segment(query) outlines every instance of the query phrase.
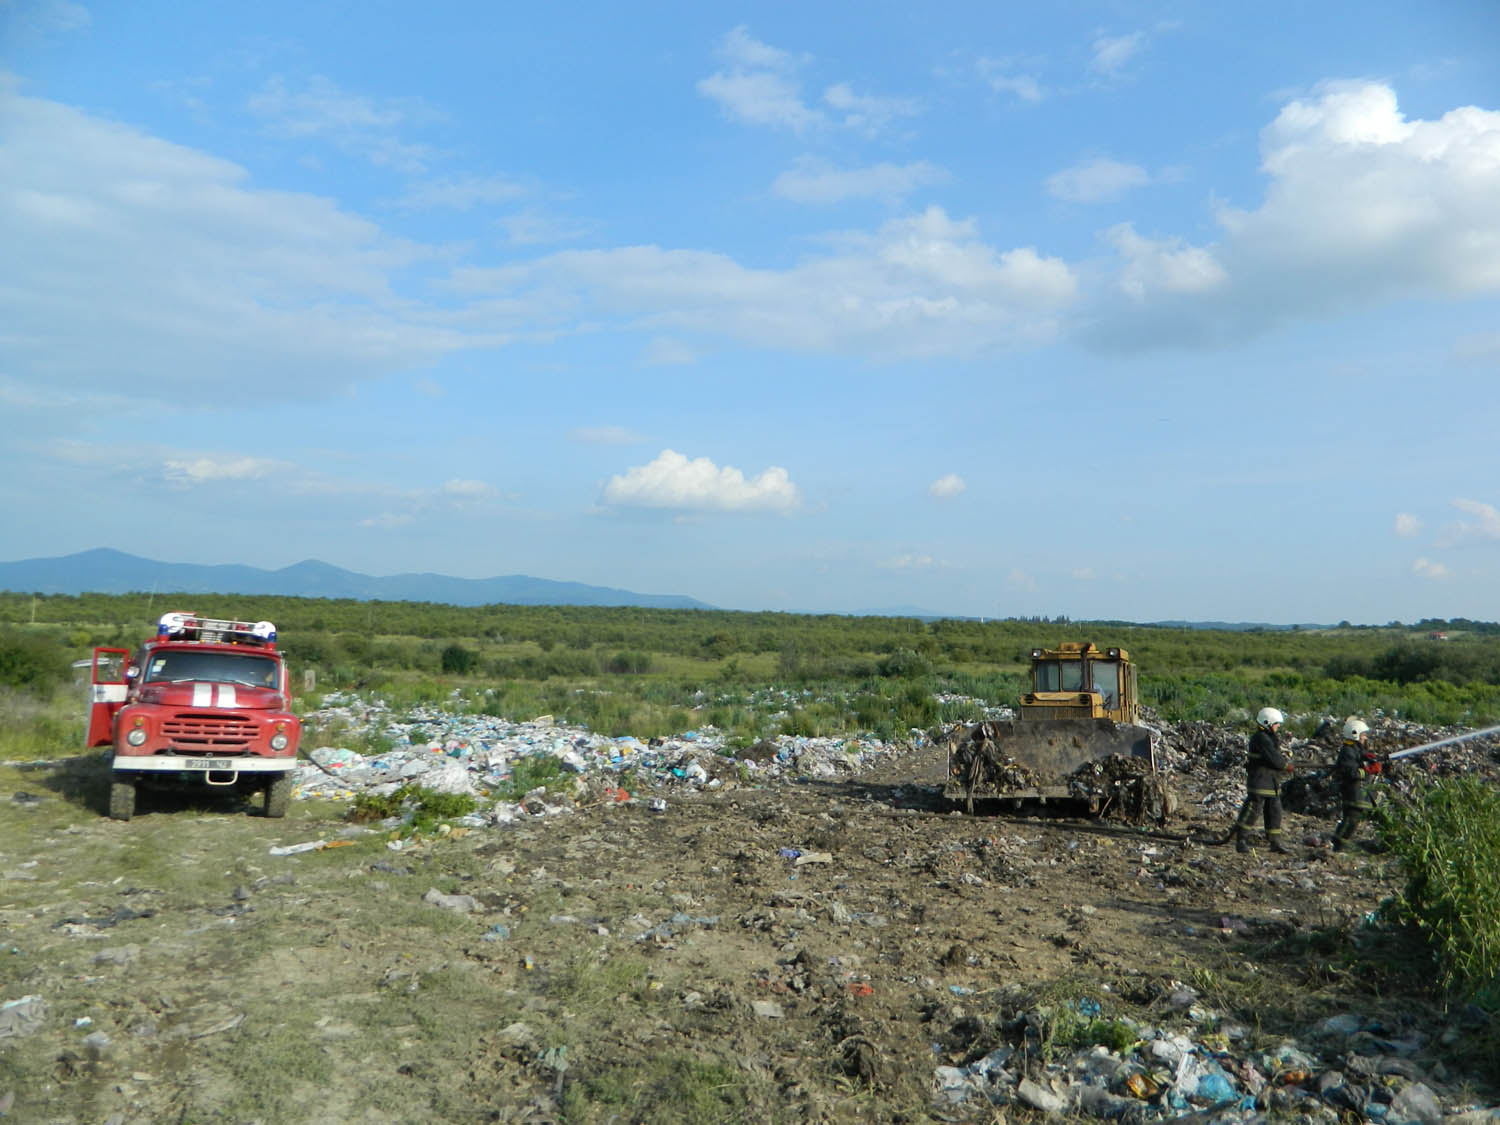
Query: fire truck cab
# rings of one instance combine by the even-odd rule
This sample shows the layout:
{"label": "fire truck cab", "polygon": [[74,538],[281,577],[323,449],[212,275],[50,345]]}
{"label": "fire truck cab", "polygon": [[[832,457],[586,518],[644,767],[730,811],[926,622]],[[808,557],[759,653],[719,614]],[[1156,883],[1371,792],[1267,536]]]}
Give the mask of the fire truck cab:
{"label": "fire truck cab", "polygon": [[114,748],[109,816],[126,821],[134,815],[138,788],[141,784],[188,781],[264,794],[264,812],[269,818],[286,815],[300,735],[300,720],[289,711],[290,691],[284,656],[277,650],[275,625],[267,621],[249,622],[202,617],[190,612],[169,612],[159,619],[156,636],[136,650],[101,647],[94,650],[87,746]]}

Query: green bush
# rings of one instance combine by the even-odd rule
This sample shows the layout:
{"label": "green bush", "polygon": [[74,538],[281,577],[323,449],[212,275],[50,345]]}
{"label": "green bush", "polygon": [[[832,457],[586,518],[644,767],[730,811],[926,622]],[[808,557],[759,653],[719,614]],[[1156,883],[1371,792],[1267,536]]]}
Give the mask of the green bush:
{"label": "green bush", "polygon": [[909,649],[902,648],[880,661],[877,666],[878,673],[882,678],[925,679],[933,674],[933,662],[924,655]]}
{"label": "green bush", "polygon": [[517,800],[538,787],[554,788],[554,783],[564,775],[564,765],[558,757],[548,754],[519,758],[514,764],[510,778],[495,789],[495,795],[510,800]]}
{"label": "green bush", "polygon": [[356,822],[378,821],[409,811],[411,816],[410,825],[412,832],[431,834],[439,825],[474,812],[478,805],[476,798],[467,794],[448,794],[406,784],[392,794],[381,796],[365,793],[358,794],[346,818]]}
{"label": "green bush", "polygon": [[649,672],[652,666],[651,654],[642,652],[620,651],[610,657],[606,665],[606,670],[611,673],[618,674],[643,674]]}
{"label": "green bush", "polygon": [[36,692],[46,691],[62,681],[68,674],[70,662],[69,652],[49,636],[6,631],[0,633],[0,684]]}
{"label": "green bush", "polygon": [[1415,800],[1391,801],[1382,806],[1378,817],[1379,835],[1400,862],[1406,882],[1394,909],[1398,918],[1416,925],[1428,938],[1438,962],[1442,982],[1450,992],[1494,1010],[1500,1007],[1500,792],[1475,778],[1441,780],[1419,791]]}
{"label": "green bush", "polygon": [[443,673],[457,675],[470,675],[479,664],[479,657],[475,652],[461,645],[454,643],[444,647],[441,652],[440,665]]}

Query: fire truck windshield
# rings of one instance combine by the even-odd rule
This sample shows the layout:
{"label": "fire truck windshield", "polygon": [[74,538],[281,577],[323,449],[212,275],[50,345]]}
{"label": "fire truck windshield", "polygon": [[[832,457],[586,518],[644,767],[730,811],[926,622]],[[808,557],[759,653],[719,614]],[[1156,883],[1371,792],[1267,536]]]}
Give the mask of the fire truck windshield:
{"label": "fire truck windshield", "polygon": [[218,682],[272,688],[277,685],[277,662],[266,656],[217,651],[197,651],[182,649],[166,649],[149,654],[144,683],[185,682]]}

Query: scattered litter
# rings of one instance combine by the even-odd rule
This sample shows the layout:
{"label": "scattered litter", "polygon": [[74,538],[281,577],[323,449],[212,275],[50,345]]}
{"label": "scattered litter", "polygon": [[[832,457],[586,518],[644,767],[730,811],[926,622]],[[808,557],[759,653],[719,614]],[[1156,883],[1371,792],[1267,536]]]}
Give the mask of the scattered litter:
{"label": "scattered litter", "polygon": [[834,861],[832,854],[827,852],[802,853],[794,859],[794,866],[800,866],[808,864],[830,864]]}
{"label": "scattered litter", "polygon": [[457,894],[445,894],[432,887],[423,897],[423,901],[458,913],[470,913],[481,908],[481,904],[474,896]]}
{"label": "scattered litter", "polygon": [[321,840],[286,846],[272,846],[269,850],[269,854],[273,856],[284,856],[303,853],[322,849],[328,846],[326,842]]}

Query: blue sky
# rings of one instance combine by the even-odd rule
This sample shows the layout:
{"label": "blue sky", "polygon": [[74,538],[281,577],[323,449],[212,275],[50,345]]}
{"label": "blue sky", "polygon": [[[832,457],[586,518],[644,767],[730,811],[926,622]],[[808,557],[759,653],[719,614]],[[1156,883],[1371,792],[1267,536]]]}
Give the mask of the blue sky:
{"label": "blue sky", "polygon": [[520,574],[692,596],[723,608],[850,612],[906,607],[964,615],[1385,623],[1434,616],[1500,620],[1500,15],[1493,2],[859,4],[128,3],[0,0],[0,514],[6,560],[107,546],[165,560],[281,567],[312,557],[366,573]]}

